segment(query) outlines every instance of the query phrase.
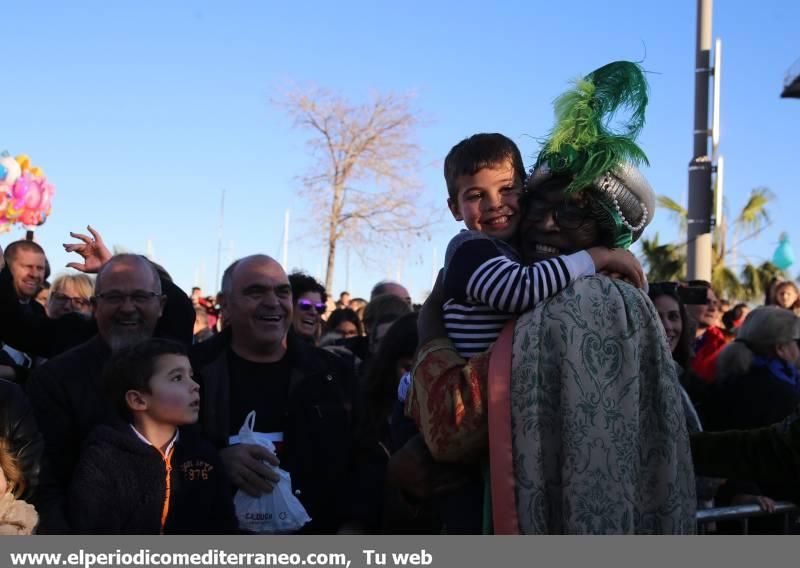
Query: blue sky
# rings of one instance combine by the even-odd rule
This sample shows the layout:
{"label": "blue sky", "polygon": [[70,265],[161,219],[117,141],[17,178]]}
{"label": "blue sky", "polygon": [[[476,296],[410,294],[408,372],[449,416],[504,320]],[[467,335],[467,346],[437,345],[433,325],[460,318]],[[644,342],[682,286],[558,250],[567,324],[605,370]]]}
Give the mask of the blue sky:
{"label": "blue sky", "polygon": [[[69,232],[93,224],[109,243],[143,253],[150,238],[155,256],[186,290],[199,280],[206,290],[215,287],[220,195],[226,189],[223,262],[260,251],[280,258],[284,211],[291,209],[289,266],[323,277],[322,229],[310,223],[311,215],[297,191],[298,178],[310,164],[302,132],[294,130],[282,110],[271,103],[289,83],[316,83],[360,102],[372,91],[415,93],[417,109],[428,119],[417,140],[423,149],[421,176],[427,197],[444,212],[429,241],[415,243],[408,255],[386,255],[386,265],[363,267],[352,253],[348,280],[345,250],[340,251],[333,293],[348,285],[354,295],[366,295],[376,280],[399,275],[418,301],[430,287],[434,248],[440,261],[447,241],[460,227],[446,215],[441,163],[452,144],[477,131],[502,131],[519,143],[527,163],[537,150],[537,139],[552,125],[552,101],[572,79],[614,59],[643,59],[652,86],[648,122],[640,141],[652,161],[645,173],[657,192],[685,202],[692,138],[696,2],[587,1],[486,3],[472,0],[464,2],[154,2],[19,2],[4,8],[5,81],[0,150],[29,154],[57,187],[52,216],[37,234],[56,270],[71,260],[60,246]],[[724,39],[721,146],[726,163],[726,193],[731,211],[741,208],[751,188],[766,185],[776,196],[772,226],[741,252],[755,262],[771,257],[782,230],[800,244],[795,193],[800,177],[797,161],[800,101],[779,99],[784,73],[800,56],[797,34],[800,3],[789,1],[716,1],[713,36]],[[662,241],[678,238],[673,221],[661,210],[647,233],[659,232]],[[0,237],[3,246],[24,233],[15,230]]]}

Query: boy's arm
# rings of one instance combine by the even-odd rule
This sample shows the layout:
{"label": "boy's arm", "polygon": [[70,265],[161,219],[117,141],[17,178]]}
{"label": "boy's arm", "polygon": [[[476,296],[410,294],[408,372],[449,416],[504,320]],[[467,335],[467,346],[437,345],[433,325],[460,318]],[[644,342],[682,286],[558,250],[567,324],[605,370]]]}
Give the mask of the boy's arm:
{"label": "boy's arm", "polygon": [[541,261],[527,267],[505,256],[493,239],[471,239],[460,243],[452,255],[445,276],[445,295],[461,303],[483,304],[505,313],[520,313],[528,310],[541,301],[558,293],[577,278],[595,274],[595,266],[591,256],[585,251]]}

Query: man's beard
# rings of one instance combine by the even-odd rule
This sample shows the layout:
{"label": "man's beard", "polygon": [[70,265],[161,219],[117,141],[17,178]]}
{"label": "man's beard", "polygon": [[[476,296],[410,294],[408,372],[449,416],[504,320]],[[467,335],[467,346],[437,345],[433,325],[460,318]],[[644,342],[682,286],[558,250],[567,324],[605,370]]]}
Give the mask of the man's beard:
{"label": "man's beard", "polygon": [[109,342],[112,353],[113,353],[125,348],[131,347],[151,338],[151,334],[144,329],[128,330],[113,329],[110,335]]}

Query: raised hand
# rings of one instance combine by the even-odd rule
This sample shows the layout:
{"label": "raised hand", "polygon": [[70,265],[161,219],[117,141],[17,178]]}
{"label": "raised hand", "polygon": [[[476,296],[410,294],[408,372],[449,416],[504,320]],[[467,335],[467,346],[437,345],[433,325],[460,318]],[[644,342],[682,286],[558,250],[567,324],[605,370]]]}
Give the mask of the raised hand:
{"label": "raised hand", "polygon": [[64,243],[64,249],[68,252],[76,252],[84,258],[84,263],[70,262],[66,266],[85,273],[97,273],[102,266],[112,258],[112,255],[106,246],[100,234],[90,226],[86,226],[92,237],[80,233],[70,232],[70,236],[83,242],[80,243]]}

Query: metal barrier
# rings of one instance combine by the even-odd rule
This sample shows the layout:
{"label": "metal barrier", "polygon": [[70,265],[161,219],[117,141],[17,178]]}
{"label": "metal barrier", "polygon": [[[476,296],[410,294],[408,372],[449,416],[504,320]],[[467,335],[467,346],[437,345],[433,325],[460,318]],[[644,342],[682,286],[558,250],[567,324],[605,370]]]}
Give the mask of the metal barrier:
{"label": "metal barrier", "polygon": [[753,504],[698,510],[696,516],[698,534],[707,534],[706,527],[710,523],[735,520],[741,522],[742,534],[748,534],[750,518],[783,515],[783,534],[789,534],[791,522],[797,515],[800,510],[794,503],[783,501],[776,502],[775,511],[771,513],[761,509],[759,505]]}

